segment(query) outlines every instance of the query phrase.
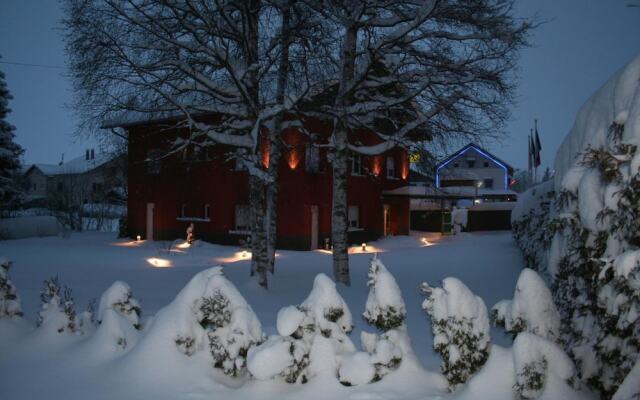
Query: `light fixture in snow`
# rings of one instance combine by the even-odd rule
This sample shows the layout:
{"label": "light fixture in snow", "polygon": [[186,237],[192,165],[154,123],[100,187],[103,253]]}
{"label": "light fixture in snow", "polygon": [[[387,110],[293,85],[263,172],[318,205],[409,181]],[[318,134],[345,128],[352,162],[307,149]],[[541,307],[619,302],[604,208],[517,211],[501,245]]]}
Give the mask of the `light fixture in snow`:
{"label": "light fixture in snow", "polygon": [[183,242],[185,243],[181,243],[175,246],[179,249],[185,249],[190,247],[192,245],[187,242]]}
{"label": "light fixture in snow", "polygon": [[167,268],[172,266],[172,264],[170,260],[153,257],[149,258],[147,258],[147,262],[154,267],[159,268]]}
{"label": "light fixture in snow", "polygon": [[422,240],[421,241],[423,245],[423,247],[427,246],[431,246],[433,244],[427,240],[428,239],[424,237],[420,239]]}
{"label": "light fixture in snow", "polygon": [[481,202],[481,200],[479,199],[474,199],[474,204],[480,204]]}
{"label": "light fixture in snow", "polygon": [[367,247],[366,243],[362,243],[361,248],[362,246],[362,250],[364,253],[367,249],[365,248]]}
{"label": "light fixture in snow", "polygon": [[141,235],[137,235],[136,237],[136,241],[140,242],[141,240]]}

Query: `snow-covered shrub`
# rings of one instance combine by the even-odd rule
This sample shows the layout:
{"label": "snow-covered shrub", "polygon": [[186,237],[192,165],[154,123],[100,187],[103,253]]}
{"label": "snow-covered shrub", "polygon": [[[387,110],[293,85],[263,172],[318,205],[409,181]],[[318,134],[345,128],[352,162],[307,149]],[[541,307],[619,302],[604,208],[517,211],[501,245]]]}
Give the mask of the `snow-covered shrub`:
{"label": "snow-covered shrub", "polygon": [[369,353],[365,352],[354,352],[352,353],[346,354],[342,357],[338,373],[340,382],[346,386],[353,386],[365,384],[373,381],[376,375],[376,369]]}
{"label": "snow-covered shrub", "polygon": [[65,286],[62,290],[61,296],[61,288],[57,276],[44,281],[43,288],[40,295],[42,305],[41,310],[38,315],[37,325],[49,331],[73,333],[77,332],[76,316],[73,298],[71,294],[71,289]]}
{"label": "snow-covered shrub", "polygon": [[[221,369],[226,375],[237,376],[242,375],[246,369],[246,359],[249,348],[263,341],[263,335],[261,325],[252,309],[235,287],[224,275],[221,267],[214,267],[210,272],[205,286],[190,306],[192,311],[207,337],[209,350],[213,360],[214,367]],[[174,339],[178,348],[186,354],[191,355],[196,349],[196,340],[195,335],[179,334]]]}
{"label": "snow-covered shrub", "polygon": [[[375,370],[372,380],[377,381],[392,370],[397,369],[402,360],[403,353],[410,351],[409,339],[404,324],[406,317],[406,307],[399,287],[395,279],[375,254],[370,263],[367,284],[370,288],[363,317],[367,323],[382,331],[381,335],[365,332],[361,332],[361,341],[364,349],[369,355],[368,360],[372,362]],[[341,381],[355,383],[340,374]],[[358,357],[359,363],[366,357]],[[341,372],[347,369],[341,367]]]}
{"label": "snow-covered shrub", "polygon": [[19,296],[15,287],[9,278],[8,272],[11,266],[11,261],[5,258],[0,258],[0,318],[9,317],[19,317],[23,315]]}
{"label": "snow-covered shrub", "polygon": [[84,334],[90,334],[94,332],[96,327],[95,308],[96,310],[96,300],[92,298],[89,302],[86,309],[77,316],[78,325],[78,329]]}
{"label": "snow-covered shrub", "polygon": [[370,324],[383,331],[385,331],[402,326],[406,317],[406,311],[405,304],[398,285],[394,278],[378,258],[376,253],[370,263],[367,286],[370,288],[363,317]]}
{"label": "snow-covered shrub", "polygon": [[279,311],[277,321],[278,335],[272,336],[264,343],[252,349],[249,354],[248,368],[252,375],[258,379],[268,379],[279,376],[289,383],[306,383],[312,375],[326,373],[336,375],[338,367],[338,355],[355,351],[355,347],[348,336],[353,327],[351,313],[343,298],[338,293],[334,282],[324,274],[318,274],[314,280],[312,291],[304,302],[297,306],[288,306]]}
{"label": "snow-covered shrub", "polygon": [[615,394],[613,395],[612,400],[636,400],[640,398],[640,360],[639,358],[635,365],[632,369],[619,387]]}
{"label": "snow-covered shrub", "polygon": [[[640,351],[640,332],[638,316],[640,291],[637,253],[640,248],[640,134],[640,56],[614,76],[586,102],[578,114],[575,124],[556,155],[553,187],[546,190],[550,198],[534,199],[531,191],[521,196],[512,216],[515,238],[530,266],[550,282],[554,299],[561,317],[561,341],[576,363],[579,378],[598,391],[603,398],[611,398],[636,363],[636,356]],[[530,218],[529,209],[543,210],[546,206],[547,211],[536,214],[539,218]]]}
{"label": "snow-covered shrub", "polygon": [[519,398],[529,400],[538,398],[542,392],[549,376],[552,375],[571,384],[575,374],[575,369],[571,360],[558,345],[549,340],[527,332],[521,332],[514,341],[513,348],[514,365],[516,374],[516,382],[514,388]]}
{"label": "snow-covered shrub", "polygon": [[507,332],[516,334],[520,332],[529,332],[554,341],[559,338],[560,326],[560,316],[555,305],[550,291],[540,276],[533,270],[525,268],[520,274],[517,282],[513,300],[502,300],[493,307],[491,313],[492,319],[497,325],[504,326]]}
{"label": "snow-covered shrub", "polygon": [[432,288],[426,283],[422,283],[421,290],[427,297],[421,306],[431,319],[434,338],[434,348],[442,357],[441,369],[452,389],[459,384],[465,383],[486,361],[489,355],[490,336],[487,309],[482,299],[474,295],[469,288],[456,278],[450,277],[443,280],[442,288]]}
{"label": "snow-covered shrub", "polygon": [[120,281],[116,281],[102,294],[99,305],[98,314],[98,323],[102,323],[104,312],[109,309],[112,309],[125,318],[137,329],[141,329],[140,321],[141,309],[139,301],[133,297],[131,289],[127,283]]}

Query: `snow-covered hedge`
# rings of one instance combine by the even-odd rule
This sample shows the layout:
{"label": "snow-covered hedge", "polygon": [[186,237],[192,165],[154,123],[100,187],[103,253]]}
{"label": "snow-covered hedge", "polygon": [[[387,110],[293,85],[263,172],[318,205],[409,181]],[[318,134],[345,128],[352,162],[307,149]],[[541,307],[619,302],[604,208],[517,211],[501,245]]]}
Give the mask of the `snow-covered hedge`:
{"label": "snow-covered hedge", "polygon": [[[531,189],[519,199],[519,203],[512,215],[515,239],[522,250],[529,267],[538,271],[551,285],[554,300],[562,318],[561,340],[570,356],[577,362],[579,378],[601,393],[603,397],[610,398],[631,372],[640,349],[640,173],[640,56],[614,76],[586,102],[578,114],[575,124],[556,155],[554,180]],[[636,387],[631,397],[640,395],[640,387]]]}
{"label": "snow-covered hedge", "polygon": [[433,348],[442,356],[441,369],[452,388],[464,383],[483,366],[489,355],[490,338],[488,313],[484,301],[479,297],[473,294],[469,288],[456,278],[450,277],[443,280],[442,288],[433,288],[424,282],[421,287],[422,292],[428,296],[421,306],[431,319],[434,338]]}

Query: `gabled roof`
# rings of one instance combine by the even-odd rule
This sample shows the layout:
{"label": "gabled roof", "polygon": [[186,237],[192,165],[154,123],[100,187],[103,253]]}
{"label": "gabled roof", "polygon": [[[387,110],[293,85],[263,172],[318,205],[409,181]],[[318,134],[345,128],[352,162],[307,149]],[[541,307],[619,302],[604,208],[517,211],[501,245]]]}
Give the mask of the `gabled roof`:
{"label": "gabled roof", "polygon": [[461,149],[446,158],[440,162],[436,164],[436,172],[445,165],[464,154],[470,149],[472,148],[488,158],[499,164],[503,166],[508,170],[509,174],[512,174],[514,170],[509,164],[503,161],[489,152],[478,145],[474,143],[469,143]]}
{"label": "gabled roof", "polygon": [[112,158],[107,154],[101,153],[103,154],[96,154],[94,159],[87,160],[85,156],[77,157],[63,164],[33,164],[23,173],[26,174],[34,168],[36,168],[41,171],[44,175],[49,176],[72,174],[80,174],[88,172],[112,160]]}

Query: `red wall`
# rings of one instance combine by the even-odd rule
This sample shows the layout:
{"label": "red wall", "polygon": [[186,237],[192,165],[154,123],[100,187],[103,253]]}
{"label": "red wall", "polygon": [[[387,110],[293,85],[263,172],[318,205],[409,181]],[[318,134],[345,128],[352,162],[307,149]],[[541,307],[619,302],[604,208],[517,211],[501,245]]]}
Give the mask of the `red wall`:
{"label": "red wall", "polygon": [[[129,225],[132,235],[146,235],[146,203],[154,203],[154,239],[173,239],[185,236],[185,231],[190,222],[176,220],[182,204],[186,204],[186,216],[203,218],[204,204],[210,204],[210,222],[194,222],[196,236],[212,242],[235,244],[245,237],[228,233],[235,228],[235,205],[248,204],[247,191],[247,172],[233,170],[234,162],[225,160],[230,149],[219,145],[209,148],[210,161],[184,162],[174,155],[163,158],[161,171],[158,175],[147,174],[147,150],[157,148],[169,148],[169,142],[179,133],[174,130],[168,132],[156,127],[139,126],[129,129]],[[320,151],[320,173],[307,173],[305,167],[305,151],[306,137],[293,129],[285,133],[285,140],[293,149],[284,152],[280,165],[280,185],[278,228],[279,248],[309,249],[311,226],[311,206],[317,205],[319,209],[319,244],[331,234],[331,167],[327,160],[325,150]],[[377,238],[383,234],[383,208],[382,191],[406,185],[408,176],[408,160],[405,150],[396,148],[381,156],[362,157],[363,168],[372,172],[362,176],[350,176],[348,184],[348,204],[359,206],[359,219],[361,231],[350,233],[350,240],[357,243]],[[383,200],[391,209],[391,233],[396,234],[409,234],[409,200]],[[395,156],[397,179],[386,179],[386,155]],[[349,139],[366,144],[375,144],[374,136],[361,131]],[[313,132],[321,131],[329,132],[328,127],[320,123],[316,123],[307,128]]]}

